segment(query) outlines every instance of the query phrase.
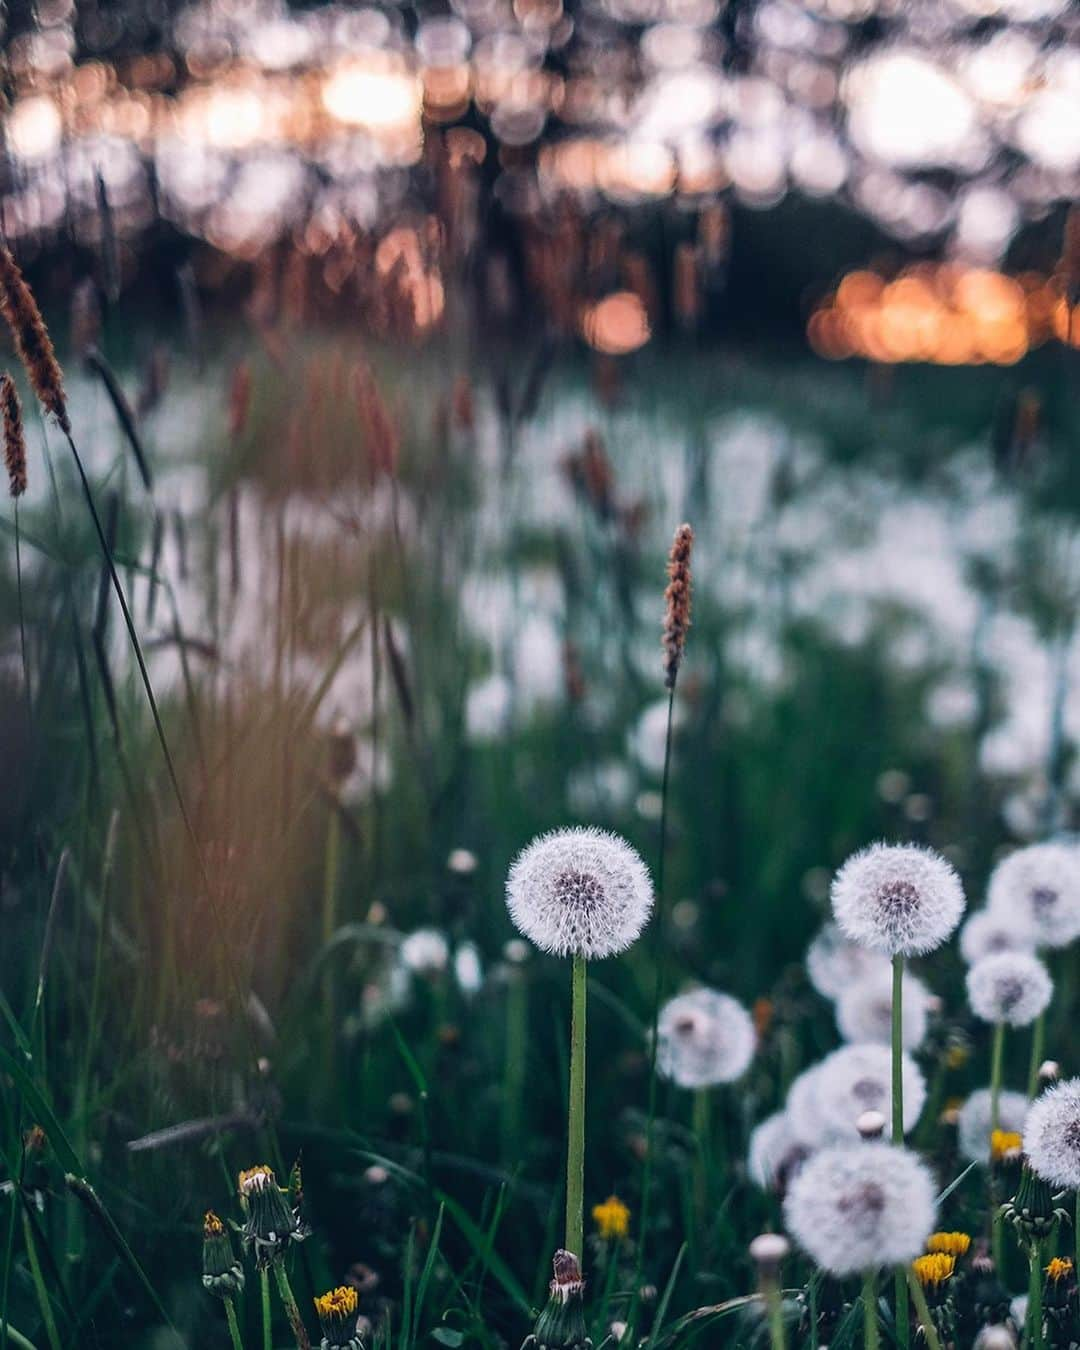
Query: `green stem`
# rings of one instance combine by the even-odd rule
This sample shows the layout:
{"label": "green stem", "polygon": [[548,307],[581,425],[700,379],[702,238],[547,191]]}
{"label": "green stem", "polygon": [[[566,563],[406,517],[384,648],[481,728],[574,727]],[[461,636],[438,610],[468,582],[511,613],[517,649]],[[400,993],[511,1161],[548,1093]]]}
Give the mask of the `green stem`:
{"label": "green stem", "polygon": [[1074,1228],[1074,1240],[1075,1244],[1074,1253],[1074,1271],[1080,1271],[1080,1190],[1078,1190],[1075,1197]]}
{"label": "green stem", "polygon": [[711,1142],[711,1119],[709,1089],[702,1086],[694,1091],[692,1109],[692,1128],[695,1144],[695,1161],[694,1174],[695,1222],[700,1235],[704,1229],[710,1210]]}
{"label": "green stem", "polygon": [[1043,1342],[1042,1286],[1043,1282],[1041,1262],[1042,1245],[1041,1241],[1032,1241],[1029,1250],[1029,1284],[1027,1318],[1029,1331],[1029,1342],[1030,1350],[1042,1350]]}
{"label": "green stem", "polygon": [[226,1317],[232,1342],[233,1350],[243,1350],[243,1344],[234,1304],[233,1299],[226,1297],[224,1302]]}
{"label": "green stem", "polygon": [[921,1326],[928,1350],[941,1350],[941,1344],[927,1302],[923,1287],[909,1266],[907,1276],[912,1298],[914,1302],[918,1319]]}
{"label": "green stem", "polygon": [[288,1279],[283,1260],[279,1258],[272,1263],[279,1292],[298,1350],[311,1350],[310,1341]]}
{"label": "green stem", "polygon": [[10,1343],[18,1348],[18,1350],[36,1350],[34,1344],[14,1327],[5,1322],[2,1329],[5,1337],[9,1339]]}
{"label": "green stem", "polygon": [[269,1273],[267,1267],[262,1267],[259,1272],[262,1321],[262,1332],[263,1350],[273,1350],[272,1341],[272,1318],[270,1298]]}
{"label": "green stem", "polygon": [[770,1336],[771,1350],[786,1350],[786,1333],[783,1315],[782,1300],[779,1287],[775,1279],[769,1279],[764,1290]]}
{"label": "green stem", "polygon": [[1005,1025],[1003,1021],[995,1024],[992,1047],[991,1082],[991,1134],[1000,1128],[1000,1097],[1002,1084]]}
{"label": "green stem", "polygon": [[[904,957],[899,952],[892,957],[891,1068],[892,1072],[892,1140],[894,1145],[902,1147],[904,1139],[902,1004]],[[903,1267],[897,1267],[894,1276],[895,1312],[897,1343],[901,1350],[908,1350],[910,1343],[910,1317],[906,1273]]]}
{"label": "green stem", "polygon": [[1027,1094],[1029,1098],[1034,1098],[1038,1092],[1039,1069],[1043,1061],[1045,1046],[1045,1013],[1038,1016],[1033,1025]]}
{"label": "green stem", "polygon": [[[52,1350],[60,1350],[61,1343],[39,1260],[31,1223],[24,1209],[23,1216],[23,1232],[35,1291],[47,1337]],[[18,1198],[13,1196],[13,1203],[18,1203]]]}
{"label": "green stem", "polygon": [[864,1350],[879,1350],[880,1341],[879,1336],[876,1285],[876,1274],[872,1269],[863,1274],[862,1297],[864,1320]]}
{"label": "green stem", "polygon": [[584,1196],[586,1010],[587,968],[585,958],[575,953],[572,965],[572,1000],[567,1160],[565,1248],[583,1262]]}

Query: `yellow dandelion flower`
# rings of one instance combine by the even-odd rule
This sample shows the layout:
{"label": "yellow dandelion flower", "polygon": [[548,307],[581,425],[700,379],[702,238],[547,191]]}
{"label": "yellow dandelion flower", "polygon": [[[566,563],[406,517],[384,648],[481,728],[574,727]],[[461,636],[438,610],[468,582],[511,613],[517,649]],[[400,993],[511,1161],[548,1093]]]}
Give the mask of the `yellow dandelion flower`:
{"label": "yellow dandelion flower", "polygon": [[1071,1276],[1074,1268],[1072,1260],[1054,1257],[1044,1269],[1049,1282],[1056,1283]]}
{"label": "yellow dandelion flower", "polygon": [[930,1235],[926,1242],[927,1252],[931,1254],[943,1254],[951,1256],[955,1259],[966,1255],[971,1245],[971,1237],[967,1233],[956,1231],[949,1232],[936,1232]]}
{"label": "yellow dandelion flower", "polygon": [[911,1265],[920,1284],[925,1288],[936,1288],[953,1276],[955,1265],[955,1256],[942,1252],[935,1252],[917,1258]]}
{"label": "yellow dandelion flower", "polygon": [[1018,1132],[997,1129],[991,1133],[990,1146],[991,1161],[996,1162],[1012,1160],[1019,1156],[1022,1150],[1022,1135]]}
{"label": "yellow dandelion flower", "polygon": [[320,1320],[335,1317],[350,1317],[356,1314],[358,1307],[358,1293],[352,1286],[341,1286],[313,1299],[316,1313]]}
{"label": "yellow dandelion flower", "polygon": [[959,1044],[952,1044],[946,1049],[945,1060],[947,1068],[951,1070],[958,1070],[966,1064],[970,1054],[969,1048],[965,1045]]}
{"label": "yellow dandelion flower", "polygon": [[601,1204],[595,1205],[592,1210],[592,1217],[600,1237],[605,1240],[621,1239],[626,1237],[629,1230],[630,1210],[617,1196],[611,1195]]}

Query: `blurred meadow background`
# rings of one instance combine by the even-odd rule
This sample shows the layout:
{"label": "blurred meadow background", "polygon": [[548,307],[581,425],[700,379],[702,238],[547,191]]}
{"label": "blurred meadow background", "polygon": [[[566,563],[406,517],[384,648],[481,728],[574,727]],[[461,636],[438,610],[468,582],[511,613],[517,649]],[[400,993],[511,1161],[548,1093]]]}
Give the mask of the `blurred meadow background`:
{"label": "blurred meadow background", "polygon": [[[1077,10],[1062,0],[419,0],[368,7],[250,0],[10,3],[4,18],[2,233],[40,303],[63,369],[72,428],[159,704],[172,778],[66,441],[37,405],[5,332],[2,359],[24,397],[29,489],[0,510],[0,1163],[1,1335],[13,1347],[225,1347],[222,1307],[200,1284],[204,1211],[238,1219],[236,1173],[301,1160],[308,1239],[290,1258],[291,1284],[313,1337],[312,1297],[337,1284],[358,1289],[365,1347],[520,1346],[544,1297],[562,1225],[569,999],[568,969],[516,935],[503,900],[510,860],[540,830],[586,822],[622,833],[658,875],[668,706],[660,645],[666,554],[678,523],[693,524],[693,622],[673,704],[663,885],[650,931],[624,956],[590,966],[585,1265],[592,1341],[612,1345],[632,1303],[649,1347],[765,1345],[749,1239],[779,1223],[779,1198],[747,1174],[748,1139],[802,1070],[840,1043],[833,1007],[811,984],[802,957],[827,916],[830,876],[851,851],[877,838],[933,844],[958,868],[972,907],[1007,850],[1072,831],[1080,802],[1080,460],[1080,215],[1080,53]],[[962,1173],[945,1227],[976,1227],[984,1182],[958,1158],[954,1106],[988,1079],[990,1033],[965,1006],[960,956],[946,950],[918,971],[936,997],[917,1058],[930,1090],[917,1138],[945,1182]],[[739,1086],[712,1091],[704,1136],[694,1094],[661,1080],[650,1128],[650,1024],[659,962],[667,993],[707,983],[752,1009],[758,1050]],[[1045,1050],[1068,1071],[1080,1063],[1075,954],[1057,952]],[[254,1276],[237,1308],[243,1345],[264,1345]],[[1027,1081],[1028,1044],[1007,1042],[1006,1082]],[[791,1313],[792,1344],[818,1344]],[[831,1343],[860,1344],[849,1317]],[[293,1343],[277,1311],[272,1344]]]}

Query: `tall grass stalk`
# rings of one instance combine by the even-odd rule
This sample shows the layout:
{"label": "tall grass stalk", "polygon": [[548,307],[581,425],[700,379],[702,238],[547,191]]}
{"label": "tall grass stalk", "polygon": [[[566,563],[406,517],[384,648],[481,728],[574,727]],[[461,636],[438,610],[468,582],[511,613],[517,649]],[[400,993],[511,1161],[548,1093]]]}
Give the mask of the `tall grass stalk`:
{"label": "tall grass stalk", "polygon": [[33,700],[26,640],[21,552],[21,537],[19,519],[19,500],[17,496],[13,502],[14,512],[14,550],[15,554],[17,611],[20,643],[20,651],[27,716],[28,735],[33,736]]}
{"label": "tall grass stalk", "polygon": [[[897,953],[892,957],[891,1065],[892,1087],[892,1143],[902,1147],[904,1140],[902,1009],[902,995],[904,968],[903,954]],[[895,1311],[897,1342],[902,1350],[908,1350],[910,1343],[910,1319],[906,1269],[899,1265],[894,1273]]]}
{"label": "tall grass stalk", "polygon": [[864,1350],[879,1350],[880,1338],[878,1319],[876,1284],[876,1272],[871,1269],[863,1273],[862,1296],[864,1327]]}
{"label": "tall grass stalk", "polygon": [[581,954],[574,954],[572,962],[572,983],[566,1193],[565,1248],[582,1262],[584,1255],[584,1186],[586,1027],[587,963]]}

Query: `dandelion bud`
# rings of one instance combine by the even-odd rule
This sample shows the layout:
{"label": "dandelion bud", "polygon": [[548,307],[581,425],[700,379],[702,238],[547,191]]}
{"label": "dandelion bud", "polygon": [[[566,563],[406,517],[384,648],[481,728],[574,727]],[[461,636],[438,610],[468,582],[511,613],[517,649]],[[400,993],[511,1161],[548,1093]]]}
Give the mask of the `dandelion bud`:
{"label": "dandelion bud", "polygon": [[1075,1345],[1074,1329],[1076,1325],[1077,1307],[1077,1287],[1074,1278],[1074,1264],[1072,1260],[1054,1257],[1044,1269],[1046,1277],[1043,1294],[1043,1311],[1052,1331],[1050,1345]]}
{"label": "dandelion bud", "polygon": [[1060,1077],[1060,1066],[1057,1061],[1049,1060],[1044,1060],[1039,1066],[1037,1073],[1040,1081],[1045,1084],[1050,1084],[1056,1082]]}
{"label": "dandelion bud", "polygon": [[0,379],[0,416],[2,414],[5,461],[9,479],[9,490],[12,498],[17,498],[26,492],[27,484],[27,457],[20,402],[14,382],[9,374],[5,373]]}
{"label": "dandelion bud", "polygon": [[0,243],[0,310],[11,331],[17,353],[24,366],[31,385],[43,408],[53,415],[64,432],[70,433],[70,422],[68,417],[61,370],[40,311],[31,291],[7,246]]}
{"label": "dandelion bud", "polygon": [[759,1235],[749,1244],[749,1254],[757,1267],[759,1277],[762,1282],[774,1282],[778,1277],[781,1265],[790,1252],[790,1243],[783,1235],[774,1233],[764,1233]]}
{"label": "dandelion bud", "polygon": [[268,1166],[260,1165],[241,1172],[238,1179],[239,1194],[247,1217],[243,1230],[243,1242],[253,1250],[257,1265],[261,1268],[282,1254],[290,1241],[301,1241],[308,1236],[310,1231],[300,1218],[298,1209],[289,1207],[288,1193],[278,1186],[274,1172]]}
{"label": "dandelion bud", "polygon": [[982,1327],[975,1340],[973,1350],[1017,1350],[1017,1341],[1011,1330],[1004,1323],[994,1323]]}
{"label": "dandelion bud", "polygon": [[549,1300],[536,1321],[532,1335],[524,1343],[532,1350],[584,1350],[592,1345],[587,1335],[583,1306],[584,1285],[579,1258],[574,1254],[560,1248],[553,1257],[554,1278],[549,1285]]}
{"label": "dandelion bud", "polygon": [[860,1114],[855,1123],[856,1129],[862,1138],[868,1140],[878,1139],[882,1137],[886,1123],[885,1116],[878,1110],[869,1110]]}
{"label": "dandelion bud", "polygon": [[1065,1217],[1063,1213],[1055,1204],[1050,1186],[1045,1179],[1034,1171],[1026,1158],[1021,1169],[1020,1181],[1016,1194],[1001,1207],[1002,1218],[1014,1225],[1023,1240],[1029,1243],[1040,1241],[1051,1234],[1059,1220]]}
{"label": "dandelion bud", "polygon": [[313,1300],[323,1337],[320,1350],[363,1350],[357,1327],[358,1293],[352,1286],[340,1286]]}
{"label": "dandelion bud", "polygon": [[203,1271],[202,1282],[205,1289],[218,1297],[225,1298],[238,1296],[244,1290],[245,1278],[243,1268],[239,1258],[235,1255],[229,1230],[213,1211],[208,1211],[204,1217],[203,1236]]}
{"label": "dandelion bud", "polygon": [[667,567],[669,582],[665,592],[666,608],[663,632],[665,687],[670,690],[674,688],[684,652],[687,632],[691,621],[691,579],[690,562],[693,539],[693,528],[685,522],[676,529]]}

